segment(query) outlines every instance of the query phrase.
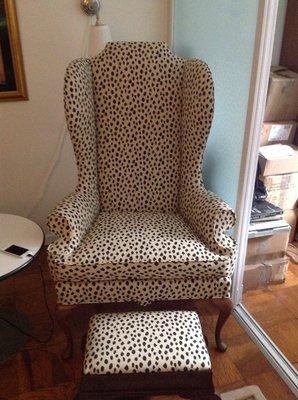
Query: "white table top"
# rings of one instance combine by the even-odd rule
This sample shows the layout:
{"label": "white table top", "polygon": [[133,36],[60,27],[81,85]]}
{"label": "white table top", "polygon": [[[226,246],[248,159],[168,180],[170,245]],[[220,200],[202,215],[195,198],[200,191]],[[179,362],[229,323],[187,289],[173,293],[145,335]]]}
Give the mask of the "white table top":
{"label": "white table top", "polygon": [[[28,249],[33,257],[39,252],[44,242],[44,234],[41,228],[34,222],[26,218],[14,215],[6,214],[0,214],[0,249],[4,249],[14,244]],[[22,258],[12,255],[0,251],[0,279],[3,279],[15,273],[32,262],[32,257],[26,257]]]}

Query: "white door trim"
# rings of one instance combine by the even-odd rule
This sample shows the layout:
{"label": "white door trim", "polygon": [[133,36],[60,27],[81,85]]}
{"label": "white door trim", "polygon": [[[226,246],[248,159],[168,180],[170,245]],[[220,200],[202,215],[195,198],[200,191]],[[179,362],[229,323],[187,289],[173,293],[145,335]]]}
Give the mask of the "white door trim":
{"label": "white door trim", "polygon": [[278,6],[278,0],[260,0],[259,6],[252,71],[246,122],[245,133],[239,182],[238,187],[237,204],[236,208],[237,220],[235,231],[235,237],[239,248],[232,289],[232,299],[235,304],[240,304],[242,297],[243,278],[248,236],[248,231],[254,188],[258,157],[258,153],[260,142],[260,134],[263,121],[271,62]]}
{"label": "white door trim", "polygon": [[175,0],[169,0],[168,7],[168,19],[169,23],[168,28],[168,42],[170,49],[172,49],[173,51],[174,43],[174,29],[175,23],[174,25],[175,17]]}

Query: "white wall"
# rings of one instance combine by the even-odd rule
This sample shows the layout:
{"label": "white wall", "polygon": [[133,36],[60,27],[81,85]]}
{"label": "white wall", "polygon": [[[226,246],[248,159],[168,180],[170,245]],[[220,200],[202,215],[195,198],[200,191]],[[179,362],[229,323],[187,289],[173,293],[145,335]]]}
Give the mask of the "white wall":
{"label": "white wall", "polygon": [[[12,213],[30,217],[45,228],[45,218],[54,205],[74,188],[76,183],[76,168],[72,149],[68,136],[66,136],[58,161],[49,180],[45,179],[49,173],[52,162],[57,150],[63,129],[64,120],[62,92],[64,72],[69,61],[82,55],[87,36],[90,19],[81,12],[79,0],[16,0],[17,9],[29,97],[29,101],[0,103],[0,212]],[[103,0],[103,20],[110,25],[114,40],[130,40],[167,41],[168,35],[170,0]]]}

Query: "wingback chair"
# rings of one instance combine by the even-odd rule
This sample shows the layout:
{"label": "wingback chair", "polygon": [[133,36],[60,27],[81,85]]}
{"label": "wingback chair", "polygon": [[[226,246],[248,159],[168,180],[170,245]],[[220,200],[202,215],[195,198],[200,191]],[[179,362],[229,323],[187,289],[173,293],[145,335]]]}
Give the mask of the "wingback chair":
{"label": "wingback chair", "polygon": [[[234,225],[235,215],[231,208],[202,185],[202,159],[213,116],[214,98],[212,77],[208,66],[200,60],[186,60],[176,57],[163,43],[115,42],[107,45],[102,53],[90,59],[79,59],[71,62],[66,71],[64,93],[66,119],[77,162],[78,182],[75,192],[67,197],[56,207],[48,218],[48,227],[58,238],[48,249],[48,261],[55,284],[60,305],[135,301],[143,305],[159,300],[196,299],[229,299],[236,249],[235,241],[224,233]],[[224,306],[217,302],[221,311],[217,325],[216,338],[219,350],[226,349],[220,338],[220,331],[231,310],[231,301],[223,302]]]}

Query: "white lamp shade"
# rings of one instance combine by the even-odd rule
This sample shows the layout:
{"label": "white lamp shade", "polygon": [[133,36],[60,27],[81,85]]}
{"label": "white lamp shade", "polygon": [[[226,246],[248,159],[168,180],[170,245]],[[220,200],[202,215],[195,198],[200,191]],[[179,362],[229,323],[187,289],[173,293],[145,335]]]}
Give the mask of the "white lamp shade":
{"label": "white lamp shade", "polygon": [[94,25],[90,27],[89,42],[89,50],[88,52],[90,57],[96,56],[97,55],[101,52],[102,52],[108,42],[112,41],[112,39],[110,29],[108,25],[104,24],[99,24],[101,25]]}

